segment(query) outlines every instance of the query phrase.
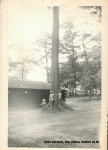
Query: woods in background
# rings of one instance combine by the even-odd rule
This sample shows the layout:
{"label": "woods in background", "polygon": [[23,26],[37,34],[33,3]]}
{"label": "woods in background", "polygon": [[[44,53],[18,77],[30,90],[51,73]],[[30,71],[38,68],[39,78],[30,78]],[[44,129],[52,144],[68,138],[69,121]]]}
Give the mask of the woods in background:
{"label": "woods in background", "polygon": [[[101,37],[101,32],[102,31],[98,30],[94,33],[91,29],[92,21],[90,24],[90,21],[77,24],[74,24],[72,19],[70,18],[61,25],[60,28],[62,32],[62,35],[60,35],[59,46],[59,74],[60,84],[62,88],[67,88],[72,91],[71,92],[72,95],[78,95],[77,91],[79,87],[79,92],[85,94],[89,94],[91,99],[91,95],[99,90],[101,91]],[[21,49],[20,49],[16,46],[12,46],[10,47],[16,51],[16,48],[19,52],[17,53],[20,54],[18,60],[13,60],[12,57],[9,57],[9,78],[12,79],[21,79],[26,80],[27,78],[28,73],[32,70],[34,66],[38,66],[42,68],[44,68],[47,82],[51,83],[51,55],[52,41],[52,37],[51,33],[47,32],[45,32],[40,35],[40,37],[33,43],[36,47],[30,51],[31,50],[25,50],[25,53],[23,54]],[[96,6],[86,7],[82,6],[84,7],[78,7],[83,11],[88,10],[89,14],[90,15],[95,18],[96,18],[97,24],[101,24],[101,7]]]}

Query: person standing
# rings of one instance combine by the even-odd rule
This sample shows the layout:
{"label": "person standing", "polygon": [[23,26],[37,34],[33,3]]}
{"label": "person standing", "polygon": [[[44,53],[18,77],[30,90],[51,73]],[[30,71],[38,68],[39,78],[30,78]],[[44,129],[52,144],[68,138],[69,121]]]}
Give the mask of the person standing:
{"label": "person standing", "polygon": [[54,93],[53,95],[52,91],[50,91],[49,100],[50,103],[53,108],[54,102]]}

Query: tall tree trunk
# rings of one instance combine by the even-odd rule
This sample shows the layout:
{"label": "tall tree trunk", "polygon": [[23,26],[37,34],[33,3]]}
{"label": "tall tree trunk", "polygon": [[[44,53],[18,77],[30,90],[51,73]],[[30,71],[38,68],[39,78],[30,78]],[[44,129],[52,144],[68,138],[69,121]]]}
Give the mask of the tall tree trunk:
{"label": "tall tree trunk", "polygon": [[73,67],[74,79],[74,96],[76,96],[76,77],[75,64],[74,60],[75,56],[75,53],[73,48],[73,60],[72,64],[73,62]]}
{"label": "tall tree trunk", "polygon": [[53,104],[53,101],[50,101],[48,105],[47,104],[46,109],[49,108],[53,110],[53,111],[57,111],[57,110],[61,111],[65,109],[64,108],[73,110],[73,109],[66,105],[64,101],[62,99],[58,100],[58,95],[60,87],[59,78],[59,8],[58,6],[54,6],[53,9],[53,26],[52,41],[52,45],[51,60],[51,88],[52,92],[54,95],[54,100],[55,100]]}
{"label": "tall tree trunk", "polygon": [[50,81],[49,80],[49,76],[48,67],[46,67],[47,79],[48,84]]}
{"label": "tall tree trunk", "polygon": [[51,89],[55,96],[55,101],[57,101],[57,95],[59,91],[60,86],[59,83],[59,8],[58,6],[54,6],[53,9],[53,26],[52,41],[52,48],[51,63]]}
{"label": "tall tree trunk", "polygon": [[49,77],[48,64],[48,59],[46,47],[45,45],[45,53],[46,65],[45,69],[46,69],[47,81],[49,84]]}
{"label": "tall tree trunk", "polygon": [[[83,42],[84,54],[85,52],[86,61],[88,69],[86,70],[90,71],[88,58],[86,50],[84,43]],[[90,78],[90,84],[89,82],[90,86],[89,89],[90,87],[90,91],[89,96],[91,101],[91,76]],[[90,76],[90,75],[89,74],[89,76]]]}
{"label": "tall tree trunk", "polygon": [[92,95],[91,90],[91,78],[90,81],[90,94],[89,95],[91,101],[91,93]]}
{"label": "tall tree trunk", "polygon": [[84,43],[83,42],[83,46],[86,59],[87,65],[89,64],[87,54]]}

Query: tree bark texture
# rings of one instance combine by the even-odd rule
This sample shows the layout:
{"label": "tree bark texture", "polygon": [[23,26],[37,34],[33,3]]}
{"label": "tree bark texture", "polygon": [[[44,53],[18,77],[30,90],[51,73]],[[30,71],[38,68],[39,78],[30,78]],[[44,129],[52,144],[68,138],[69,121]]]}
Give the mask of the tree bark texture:
{"label": "tree bark texture", "polygon": [[51,63],[51,89],[53,94],[54,92],[55,100],[56,102],[57,100],[57,95],[59,91],[60,86],[59,83],[59,8],[58,6],[54,6],[53,9],[53,26],[52,41],[52,48]]}

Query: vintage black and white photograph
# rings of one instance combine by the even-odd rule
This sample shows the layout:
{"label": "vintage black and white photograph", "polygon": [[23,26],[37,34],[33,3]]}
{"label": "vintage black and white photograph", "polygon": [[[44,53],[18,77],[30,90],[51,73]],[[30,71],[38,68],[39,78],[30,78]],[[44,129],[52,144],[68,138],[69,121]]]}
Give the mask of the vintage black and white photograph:
{"label": "vintage black and white photograph", "polygon": [[59,6],[53,5],[49,6],[41,5],[37,6],[34,1],[20,1],[12,0],[8,2],[7,16],[8,15],[7,29],[8,35],[8,147],[31,148],[100,148],[101,109],[101,69],[102,71],[101,62],[101,56],[102,48],[101,44],[102,40],[102,6],[83,6],[85,5],[79,6],[67,4],[68,5],[63,4]]}

